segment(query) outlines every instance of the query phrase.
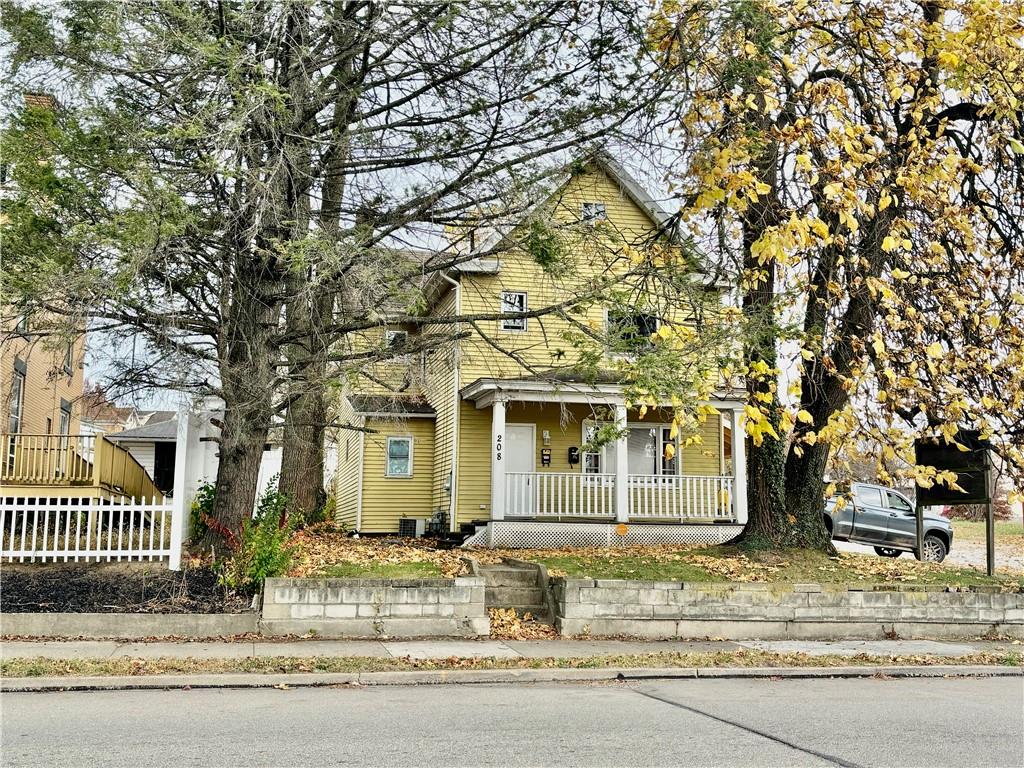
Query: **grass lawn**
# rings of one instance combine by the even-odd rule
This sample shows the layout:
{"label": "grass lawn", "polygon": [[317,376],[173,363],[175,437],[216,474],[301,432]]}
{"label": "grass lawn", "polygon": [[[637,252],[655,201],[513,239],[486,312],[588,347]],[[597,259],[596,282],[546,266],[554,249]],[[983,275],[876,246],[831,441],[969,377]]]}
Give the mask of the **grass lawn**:
{"label": "grass lawn", "polygon": [[1001,575],[991,578],[971,568],[919,563],[908,557],[893,559],[847,554],[832,558],[822,553],[802,550],[767,552],[744,550],[734,546],[720,546],[696,549],[679,549],[655,547],[602,550],[519,551],[518,557],[544,563],[554,575],[595,578],[702,582],[719,581],[863,583],[907,583],[956,586],[999,585],[1012,589],[1024,589],[1024,575],[1015,576]]}
{"label": "grass lawn", "polygon": [[710,667],[817,667],[895,665],[965,665],[1022,666],[1022,658],[1019,652],[1002,650],[949,657],[934,655],[893,656],[860,654],[854,656],[826,655],[819,656],[743,649],[732,651],[704,652],[678,652],[558,658],[453,657],[440,659],[415,660],[407,658],[341,657],[306,657],[221,659],[177,658],[56,659],[36,658],[3,659],[0,663],[0,675],[8,678],[96,676],[145,676],[171,674],[354,672],[467,669],[634,668]]}
{"label": "grass lawn", "polygon": [[[954,547],[957,540],[984,543],[986,534],[986,525],[984,521],[974,521],[952,520],[954,532]],[[1024,547],[1024,526],[1020,522],[1010,521],[996,521],[995,536],[997,545],[1012,544]]]}
{"label": "grass lawn", "polygon": [[427,561],[416,562],[340,563],[326,566],[310,575],[316,577],[345,578],[437,578],[443,576],[437,564]]}

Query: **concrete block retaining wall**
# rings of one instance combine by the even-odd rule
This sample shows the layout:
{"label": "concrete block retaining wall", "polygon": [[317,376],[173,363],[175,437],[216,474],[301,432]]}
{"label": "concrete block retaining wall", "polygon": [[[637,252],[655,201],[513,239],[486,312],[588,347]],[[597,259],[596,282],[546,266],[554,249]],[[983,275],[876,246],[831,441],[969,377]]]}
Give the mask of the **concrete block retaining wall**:
{"label": "concrete block retaining wall", "polygon": [[258,615],[254,613],[230,614],[137,614],[115,613],[2,613],[0,617],[0,634],[8,636],[79,638],[115,638],[132,639],[156,637],[218,638],[257,632]]}
{"label": "concrete block retaining wall", "polygon": [[649,582],[619,580],[557,579],[553,584],[558,630],[567,636],[597,636],[624,635],[649,638],[806,639],[859,639],[892,637],[944,639],[980,637],[984,635],[1024,637],[1024,595],[1000,593],[981,588],[969,591],[949,591],[944,587],[898,585],[853,587],[815,584],[776,584]]}
{"label": "concrete block retaining wall", "polygon": [[459,577],[447,579],[388,580],[384,579],[324,579],[274,578],[265,580],[261,628],[265,635],[305,634],[311,631],[323,637],[403,637],[454,636],[473,637],[489,635],[489,619],[484,604],[485,580],[481,577]]}

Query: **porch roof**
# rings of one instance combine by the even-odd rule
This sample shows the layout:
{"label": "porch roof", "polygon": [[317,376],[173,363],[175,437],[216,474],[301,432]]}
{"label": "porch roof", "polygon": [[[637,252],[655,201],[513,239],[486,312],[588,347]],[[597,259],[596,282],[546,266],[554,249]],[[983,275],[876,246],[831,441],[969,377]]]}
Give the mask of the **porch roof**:
{"label": "porch roof", "polygon": [[[485,377],[477,379],[463,388],[460,393],[463,399],[474,402],[478,409],[488,408],[497,400],[507,400],[533,402],[551,402],[614,405],[624,404],[624,387],[621,377],[610,371],[601,372],[595,376],[585,376],[577,371],[563,370],[540,376],[502,379]],[[729,410],[742,407],[745,401],[744,392],[732,389],[723,389],[715,392],[715,396],[707,403],[721,410]]]}

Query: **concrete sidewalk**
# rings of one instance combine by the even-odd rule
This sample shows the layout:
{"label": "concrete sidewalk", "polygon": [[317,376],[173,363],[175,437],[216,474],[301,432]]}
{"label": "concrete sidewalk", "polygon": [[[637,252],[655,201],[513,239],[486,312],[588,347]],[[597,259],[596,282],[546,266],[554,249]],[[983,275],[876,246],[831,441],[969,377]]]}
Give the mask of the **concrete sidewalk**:
{"label": "concrete sidewalk", "polygon": [[363,657],[427,659],[462,658],[572,658],[662,653],[691,653],[726,652],[744,649],[784,653],[800,653],[815,656],[830,655],[853,656],[860,654],[883,656],[907,656],[926,655],[954,657],[984,652],[1024,650],[1024,646],[1010,642],[988,641],[945,642],[924,640],[778,641],[659,641],[557,640],[493,640],[347,641],[307,640],[287,642],[160,642],[145,643],[108,641],[48,641],[34,642],[12,641],[0,643],[0,659],[41,657],[55,659],[172,658],[223,659],[290,657]]}

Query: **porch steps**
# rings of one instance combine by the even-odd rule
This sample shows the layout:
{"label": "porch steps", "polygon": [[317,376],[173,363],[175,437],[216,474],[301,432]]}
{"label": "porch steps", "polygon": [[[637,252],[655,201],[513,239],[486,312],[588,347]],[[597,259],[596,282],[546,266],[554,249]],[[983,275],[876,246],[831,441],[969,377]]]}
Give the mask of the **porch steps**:
{"label": "porch steps", "polygon": [[480,572],[485,579],[485,604],[487,608],[515,609],[519,616],[529,613],[539,621],[550,622],[543,588],[540,583],[541,577],[539,569],[505,565],[481,565]]}

